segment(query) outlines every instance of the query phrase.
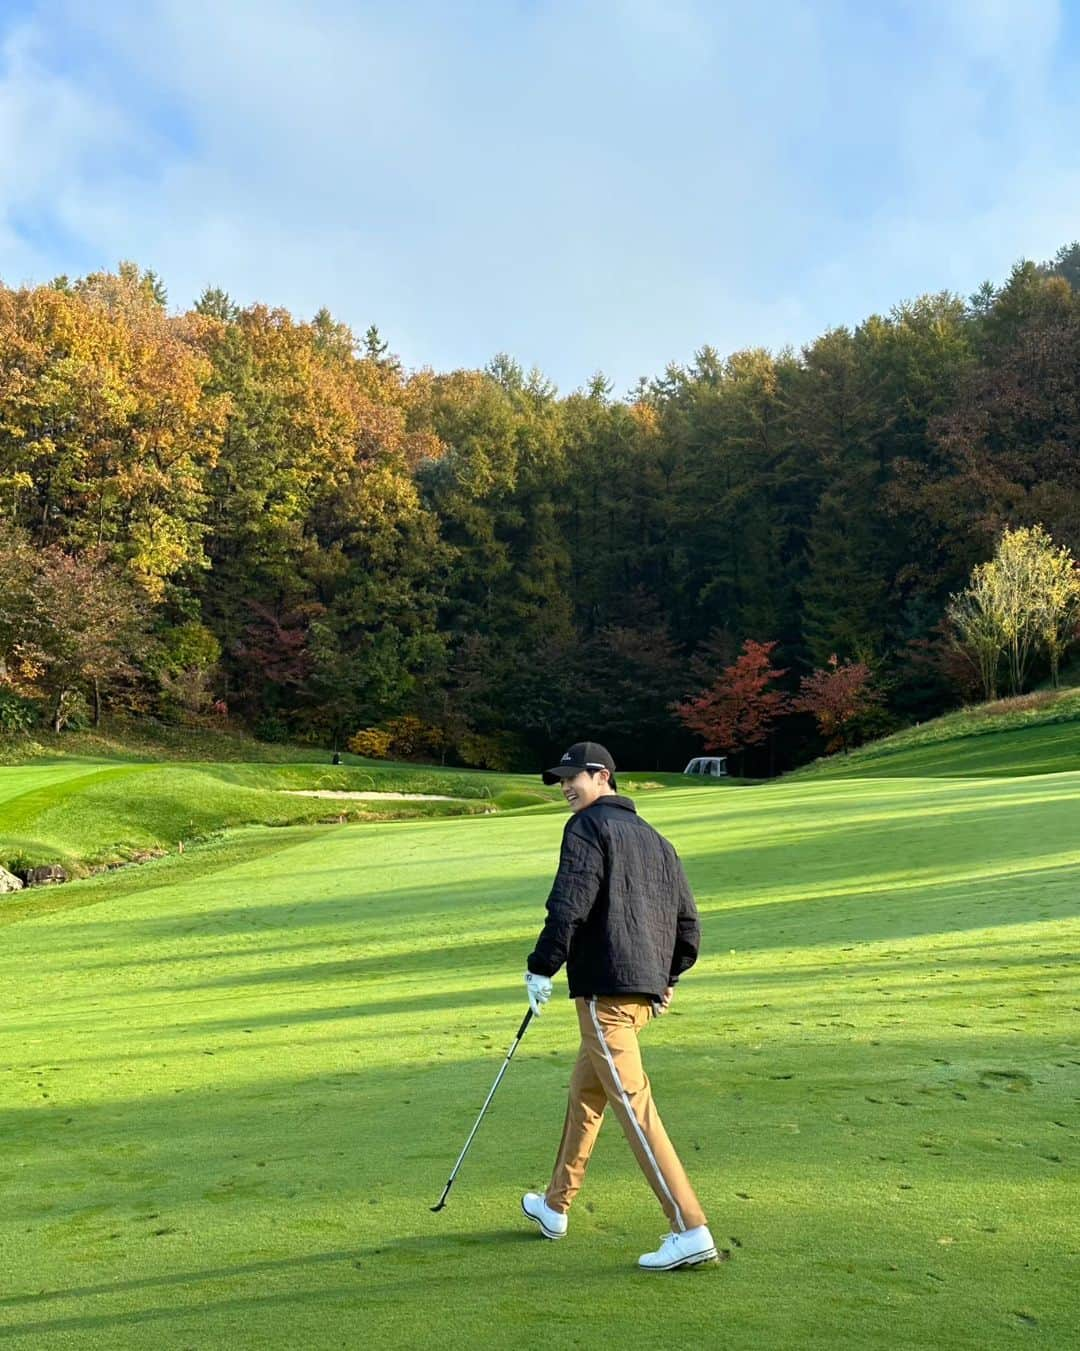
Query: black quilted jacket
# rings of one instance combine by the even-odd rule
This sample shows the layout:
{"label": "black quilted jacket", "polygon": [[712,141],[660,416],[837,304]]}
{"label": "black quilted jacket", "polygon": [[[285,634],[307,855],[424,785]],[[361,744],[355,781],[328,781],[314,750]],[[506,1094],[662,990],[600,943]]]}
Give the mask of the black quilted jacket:
{"label": "black quilted jacket", "polygon": [[570,997],[637,993],[656,998],[697,960],[700,937],[698,913],[684,870],[672,845],[638,815],[631,799],[607,794],[568,820],[564,832],[559,867],[547,904],[547,920],[527,963],[529,971],[551,977],[566,962]]}

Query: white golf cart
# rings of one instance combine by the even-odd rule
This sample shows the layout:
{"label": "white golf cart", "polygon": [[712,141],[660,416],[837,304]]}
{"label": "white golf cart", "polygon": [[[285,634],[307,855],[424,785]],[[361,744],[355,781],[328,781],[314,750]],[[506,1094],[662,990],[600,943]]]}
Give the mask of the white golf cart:
{"label": "white golf cart", "polygon": [[684,770],[683,774],[718,777],[726,777],[728,773],[726,766],[727,757],[705,756],[691,759]]}

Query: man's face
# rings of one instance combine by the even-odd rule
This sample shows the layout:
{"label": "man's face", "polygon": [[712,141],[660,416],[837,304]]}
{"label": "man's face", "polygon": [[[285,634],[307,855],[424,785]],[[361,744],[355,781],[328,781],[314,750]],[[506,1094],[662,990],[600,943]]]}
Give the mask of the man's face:
{"label": "man's face", "polygon": [[562,779],[561,788],[565,799],[573,812],[579,812],[590,806],[598,797],[609,792],[609,775],[607,770],[600,770],[593,774],[585,769],[574,776]]}

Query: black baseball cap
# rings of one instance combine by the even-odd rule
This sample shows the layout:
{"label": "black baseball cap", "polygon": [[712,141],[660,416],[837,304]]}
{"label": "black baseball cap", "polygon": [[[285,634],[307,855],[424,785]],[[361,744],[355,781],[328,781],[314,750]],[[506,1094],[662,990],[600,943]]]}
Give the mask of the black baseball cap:
{"label": "black baseball cap", "polygon": [[614,760],[605,747],[596,742],[585,741],[573,744],[563,755],[558,766],[542,772],[542,781],[549,786],[564,778],[572,777],[584,770],[606,768],[613,777],[615,768]]}

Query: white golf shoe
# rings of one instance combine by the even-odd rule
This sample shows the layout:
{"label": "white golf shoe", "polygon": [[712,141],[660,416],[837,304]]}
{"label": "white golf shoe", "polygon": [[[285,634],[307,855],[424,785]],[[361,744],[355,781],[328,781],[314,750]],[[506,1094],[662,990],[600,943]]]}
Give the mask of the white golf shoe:
{"label": "white golf shoe", "polygon": [[683,1232],[673,1232],[665,1236],[658,1250],[641,1256],[638,1263],[641,1268],[652,1271],[667,1271],[696,1265],[718,1259],[718,1252],[708,1227],[703,1225]]}
{"label": "white golf shoe", "polygon": [[566,1236],[568,1225],[568,1216],[555,1211],[548,1206],[544,1196],[538,1193],[528,1192],[522,1197],[521,1206],[525,1215],[537,1223],[544,1237],[552,1241]]}

